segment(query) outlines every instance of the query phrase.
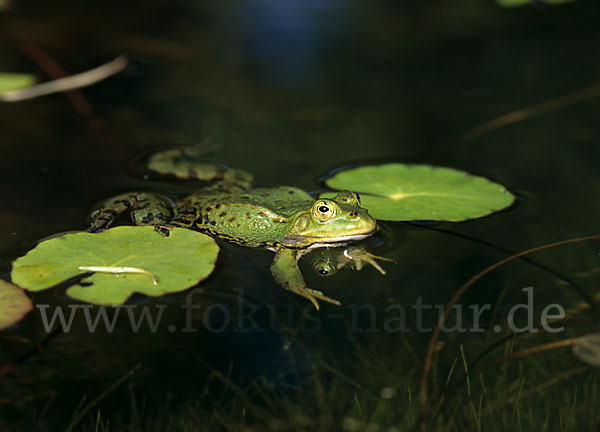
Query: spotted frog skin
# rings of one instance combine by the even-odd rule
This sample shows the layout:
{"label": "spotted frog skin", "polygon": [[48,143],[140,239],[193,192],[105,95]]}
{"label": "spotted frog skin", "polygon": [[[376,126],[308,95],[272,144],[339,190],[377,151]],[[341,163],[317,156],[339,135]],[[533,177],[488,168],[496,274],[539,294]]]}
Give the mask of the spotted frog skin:
{"label": "spotted frog skin", "polygon": [[[147,163],[151,170],[185,179],[216,180],[213,184],[185,197],[173,205],[159,195],[146,192],[135,192],[122,194],[105,201],[99,209],[92,213],[89,231],[96,232],[106,229],[121,212],[130,211],[133,223],[155,225],[160,233],[168,234],[168,226],[183,227],[203,232],[239,245],[265,248],[275,252],[271,270],[276,281],[285,288],[308,299],[318,309],[320,300],[339,305],[338,301],[325,296],[322,292],[307,288],[297,264],[298,259],[309,250],[318,247],[336,247],[371,236],[376,228],[376,222],[360,204],[359,195],[349,191],[341,191],[332,199],[315,199],[301,189],[286,186],[252,189],[252,175],[243,171],[226,168],[216,164],[202,163],[190,159],[186,149],[172,149],[154,154]],[[375,256],[358,247],[352,247],[343,251],[348,261],[353,260],[359,270],[363,261],[373,265]]]}

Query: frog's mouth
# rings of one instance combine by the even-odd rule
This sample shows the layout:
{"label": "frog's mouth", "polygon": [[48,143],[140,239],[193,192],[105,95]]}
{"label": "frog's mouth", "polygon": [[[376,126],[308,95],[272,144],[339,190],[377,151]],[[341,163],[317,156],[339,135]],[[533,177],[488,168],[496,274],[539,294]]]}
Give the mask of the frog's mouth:
{"label": "frog's mouth", "polygon": [[375,230],[365,234],[359,234],[335,237],[333,238],[326,238],[312,237],[297,235],[287,235],[281,240],[281,244],[287,247],[308,248],[310,249],[320,247],[325,247],[333,245],[337,245],[341,246],[349,242],[362,240],[372,235]]}

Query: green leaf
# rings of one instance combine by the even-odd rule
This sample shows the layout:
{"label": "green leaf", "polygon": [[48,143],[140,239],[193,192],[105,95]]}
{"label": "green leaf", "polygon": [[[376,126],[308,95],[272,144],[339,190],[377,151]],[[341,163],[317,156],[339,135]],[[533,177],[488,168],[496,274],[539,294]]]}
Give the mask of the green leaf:
{"label": "green leaf", "polygon": [[[360,193],[361,199],[361,206],[369,210],[370,214],[377,219],[397,221],[424,220],[449,221],[460,221],[484,216],[507,207],[514,201],[514,196],[503,186],[485,178],[454,169],[424,165],[408,165],[397,163],[363,166],[337,172],[324,182],[330,187],[337,190],[349,190]],[[333,197],[331,192],[321,196]]]}
{"label": "green leaf", "polygon": [[30,291],[40,291],[51,287],[75,276],[96,271],[84,281],[93,284],[88,286],[74,285],[67,290],[68,295],[78,300],[101,305],[118,305],[124,303],[130,295],[136,292],[152,296],[157,296],[184,290],[204,279],[212,272],[218,253],[218,247],[213,239],[203,234],[183,228],[172,228],[168,237],[156,232],[152,226],[120,226],[95,234],[83,232],[65,235],[42,242],[24,256],[14,261],[11,275],[12,281]]}
{"label": "green leaf", "polygon": [[31,310],[33,306],[31,301],[24,291],[17,286],[1,279],[0,280],[0,330],[4,329],[18,322]]}
{"label": "green leaf", "polygon": [[31,75],[27,74],[9,73],[0,73],[0,93],[20,88],[29,87],[35,83],[35,78]]}

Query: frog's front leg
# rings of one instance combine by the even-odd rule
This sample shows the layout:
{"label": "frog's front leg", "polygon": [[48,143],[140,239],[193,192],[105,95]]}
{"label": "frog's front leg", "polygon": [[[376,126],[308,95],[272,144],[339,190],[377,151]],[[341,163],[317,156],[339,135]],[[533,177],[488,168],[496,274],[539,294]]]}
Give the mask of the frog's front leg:
{"label": "frog's front leg", "polygon": [[271,266],[271,271],[276,281],[286,289],[304,297],[311,301],[317,310],[320,308],[317,299],[337,305],[341,304],[339,301],[325,296],[322,292],[308,288],[305,283],[297,263],[299,256],[296,250],[285,248],[280,248],[276,253],[274,260]]}
{"label": "frog's front leg", "polygon": [[358,271],[362,269],[364,263],[368,263],[382,274],[386,274],[385,270],[375,261],[376,259],[384,261],[392,262],[395,260],[375,255],[365,250],[363,246],[352,246],[345,249],[342,254],[339,255],[337,261],[337,268],[339,269],[351,262],[355,264],[355,269]]}
{"label": "frog's front leg", "polygon": [[97,232],[108,228],[118,216],[120,214],[129,210],[131,213],[131,219],[137,225],[153,225],[166,224],[171,219],[171,207],[165,200],[154,194],[145,192],[133,192],[119,195],[109,199],[102,203],[101,207],[91,214],[91,220],[88,232]]}

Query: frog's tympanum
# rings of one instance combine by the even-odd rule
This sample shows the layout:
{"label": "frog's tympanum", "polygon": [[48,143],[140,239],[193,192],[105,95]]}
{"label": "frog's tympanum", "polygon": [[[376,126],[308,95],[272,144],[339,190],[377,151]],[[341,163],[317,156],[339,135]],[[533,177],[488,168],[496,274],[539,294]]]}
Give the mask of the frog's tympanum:
{"label": "frog's tympanum", "polygon": [[[266,248],[276,253],[271,270],[276,281],[285,288],[310,300],[318,310],[320,300],[339,305],[338,301],[325,296],[322,292],[308,288],[297,265],[298,258],[313,248],[342,246],[350,242],[363,239],[373,234],[376,228],[376,222],[360,204],[359,194],[348,191],[341,191],[333,198],[316,200],[303,190],[286,186],[252,189],[252,175],[244,171],[231,169],[217,164],[201,163],[189,159],[184,149],[172,149],[154,154],[148,161],[149,169],[164,174],[170,174],[180,178],[216,181],[212,184],[185,197],[173,205],[159,195],[147,192],[137,192],[122,194],[106,201],[91,215],[92,221],[89,231],[97,232],[107,228],[121,212],[130,211],[132,219],[136,224],[154,224],[159,232],[168,236],[168,226],[184,227],[206,233],[214,237],[245,246]],[[344,250],[335,268],[339,268],[352,261],[359,270],[363,261],[372,264],[383,273],[374,260],[375,256],[360,247],[353,246]]]}

